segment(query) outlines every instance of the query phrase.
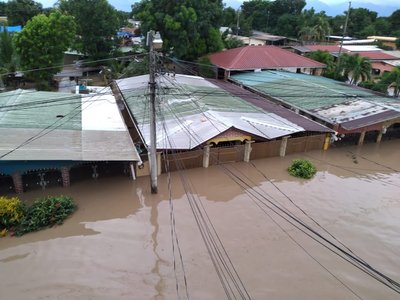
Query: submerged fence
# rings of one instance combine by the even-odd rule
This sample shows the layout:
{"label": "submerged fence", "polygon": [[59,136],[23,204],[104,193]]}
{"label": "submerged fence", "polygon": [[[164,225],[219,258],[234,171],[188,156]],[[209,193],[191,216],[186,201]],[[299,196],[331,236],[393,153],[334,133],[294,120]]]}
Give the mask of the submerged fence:
{"label": "submerged fence", "polygon": [[[203,160],[204,150],[193,150],[195,151],[180,152],[172,154],[162,155],[162,163],[161,161],[162,172],[166,172],[166,163],[168,163],[170,171],[175,171],[183,167],[186,169],[201,167],[203,166]],[[214,147],[210,148],[210,152],[209,165],[214,165],[233,162],[239,162],[244,160],[245,145],[241,144],[228,147]],[[325,134],[318,135],[290,138],[287,141],[286,149],[285,153],[288,154],[304,152],[314,150],[322,150],[325,138]],[[281,152],[282,140],[274,140],[274,141],[255,143],[251,144],[250,160],[279,156]]]}

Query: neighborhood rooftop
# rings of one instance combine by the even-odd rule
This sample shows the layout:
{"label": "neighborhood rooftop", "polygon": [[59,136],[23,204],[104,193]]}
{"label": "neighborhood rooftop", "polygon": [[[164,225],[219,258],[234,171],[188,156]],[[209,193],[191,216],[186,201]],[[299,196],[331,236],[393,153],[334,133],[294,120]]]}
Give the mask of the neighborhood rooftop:
{"label": "neighborhood rooftop", "polygon": [[3,169],[7,161],[62,161],[66,162],[93,161],[140,161],[138,154],[130,138],[119,112],[113,96],[108,91],[103,94],[82,96],[81,95],[50,92],[39,92],[27,90],[17,90],[9,92],[2,93],[0,99],[0,133],[2,142],[0,146],[0,163],[0,173],[5,173]]}
{"label": "neighborhood rooftop", "polygon": [[332,125],[338,124],[347,130],[351,130],[400,117],[400,101],[395,99],[377,95],[371,92],[329,79],[322,77],[312,76],[287,72],[273,71],[263,71],[233,75],[232,79],[259,92],[272,97],[276,100],[289,106],[298,109],[311,115]]}
{"label": "neighborhood rooftop", "polygon": [[275,46],[246,46],[242,47],[219,52],[212,54],[209,57],[212,63],[217,66],[226,70],[243,70],[266,69],[298,68],[325,68],[326,65],[305,57],[293,53]]}
{"label": "neighborhood rooftop", "polygon": [[[160,93],[156,96],[159,98],[159,120],[157,124],[157,149],[192,149],[224,134],[229,130],[235,130],[247,135],[255,136],[264,140],[269,140],[305,131],[306,129],[283,117],[272,112],[267,112],[218,87],[211,82],[199,77],[183,75],[168,76],[168,75],[158,77],[158,85]],[[148,84],[148,75],[118,80],[117,84],[130,109],[139,129],[143,135],[145,142],[149,144]],[[325,132],[329,132],[329,129],[325,128]]]}

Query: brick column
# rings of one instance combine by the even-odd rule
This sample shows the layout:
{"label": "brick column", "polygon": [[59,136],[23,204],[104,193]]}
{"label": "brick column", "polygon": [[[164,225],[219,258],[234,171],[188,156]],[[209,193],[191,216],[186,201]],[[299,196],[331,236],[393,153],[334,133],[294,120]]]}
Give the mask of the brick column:
{"label": "brick column", "polygon": [[70,168],[68,167],[62,167],[61,170],[62,179],[63,187],[70,187]]}
{"label": "brick column", "polygon": [[16,172],[12,174],[13,183],[14,185],[14,189],[17,194],[22,194],[24,192],[22,176],[19,172]]}

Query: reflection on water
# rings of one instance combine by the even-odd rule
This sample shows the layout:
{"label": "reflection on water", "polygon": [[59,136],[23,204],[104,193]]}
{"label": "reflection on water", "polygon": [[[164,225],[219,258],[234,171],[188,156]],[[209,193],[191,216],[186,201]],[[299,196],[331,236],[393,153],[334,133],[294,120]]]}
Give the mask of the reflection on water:
{"label": "reflection on water", "polygon": [[[253,188],[279,206],[286,209],[311,226],[316,224],[305,213],[316,221],[370,264],[399,281],[400,227],[400,203],[398,195],[400,191],[400,178],[399,141],[388,141],[378,146],[372,144],[361,148],[345,147],[323,152],[317,151],[280,158],[258,160],[251,163],[240,163],[186,171],[185,176],[191,181],[243,282],[253,299],[357,299],[357,295],[364,299],[398,299],[398,295],[323,248],[267,208],[263,211],[247,194],[248,190],[237,185],[227,174],[229,170],[244,180]],[[49,194],[56,195],[63,194],[72,195],[80,207],[63,225],[21,237],[0,239],[0,290],[4,299],[177,299],[176,278],[182,278],[174,273],[167,185],[165,175],[159,177],[159,195],[152,195],[147,177],[132,182],[123,177],[76,183],[69,189],[55,188],[44,191],[33,191],[22,196],[26,200]],[[192,299],[222,299],[226,298],[201,237],[177,173],[172,175],[172,192],[177,233],[185,267],[189,294]],[[286,170],[292,159],[306,157],[316,164],[319,173],[311,180],[302,180],[289,176]],[[290,237],[303,247],[298,246]]]}

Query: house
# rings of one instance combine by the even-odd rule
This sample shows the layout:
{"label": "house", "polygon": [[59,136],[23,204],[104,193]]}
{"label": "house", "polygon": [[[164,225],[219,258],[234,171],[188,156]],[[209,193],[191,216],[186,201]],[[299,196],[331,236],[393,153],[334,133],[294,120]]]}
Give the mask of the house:
{"label": "house", "polygon": [[376,138],[376,142],[380,142],[384,134],[392,130],[399,130],[400,116],[400,100],[381,96],[369,91],[326,78],[286,72],[269,70],[256,73],[244,73],[231,76],[231,80],[245,87],[254,92],[259,93],[284,106],[309,117],[335,130],[340,137],[349,136],[358,137],[358,144],[362,144],[367,136]]}
{"label": "house", "polygon": [[69,187],[70,182],[82,176],[93,177],[102,176],[111,169],[117,169],[121,173],[131,165],[141,161],[138,153],[120,114],[115,100],[110,91],[103,88],[101,93],[85,95],[49,92],[40,92],[21,89],[9,92],[4,92],[0,98],[0,133],[1,137],[0,146],[0,186],[3,191],[8,190],[10,185],[18,193],[36,186],[46,187],[47,185],[62,184]]}
{"label": "house", "polygon": [[326,65],[275,46],[243,46],[245,47],[236,48],[211,54],[209,56],[211,63],[218,68],[218,78],[228,78],[237,71],[251,71],[271,69],[274,70],[285,70],[293,72],[313,73],[319,73]]}
{"label": "house", "polygon": [[392,37],[376,36],[369,36],[366,38],[370,39],[374,39],[373,40],[381,42],[384,46],[391,47],[392,49],[396,49],[397,48],[396,45],[397,38],[396,37]]}
{"label": "house", "polygon": [[[283,150],[279,148],[283,140],[287,142],[292,137],[308,139],[315,135],[318,142],[315,147],[321,150],[327,134],[332,133],[330,129],[295,113],[271,103],[270,107],[255,104],[258,100],[256,95],[252,104],[249,91],[241,91],[240,87],[214,80],[207,80],[201,77],[184,75],[164,75],[157,76],[157,110],[158,121],[156,126],[157,150],[162,151],[177,151],[182,155],[192,156],[194,160],[191,165],[201,166],[203,159],[203,151],[213,151],[222,147],[242,147],[240,151],[233,151],[236,161],[238,155],[244,160],[243,156],[250,155],[250,150],[258,143],[274,141],[278,151],[284,154],[286,149],[286,143]],[[150,144],[150,126],[148,98],[148,87],[149,75],[144,75],[118,80],[114,83],[113,89],[117,97],[124,103],[126,114],[126,122],[131,123],[137,132],[134,142],[138,144],[144,149]],[[232,148],[226,150],[232,152]]]}

